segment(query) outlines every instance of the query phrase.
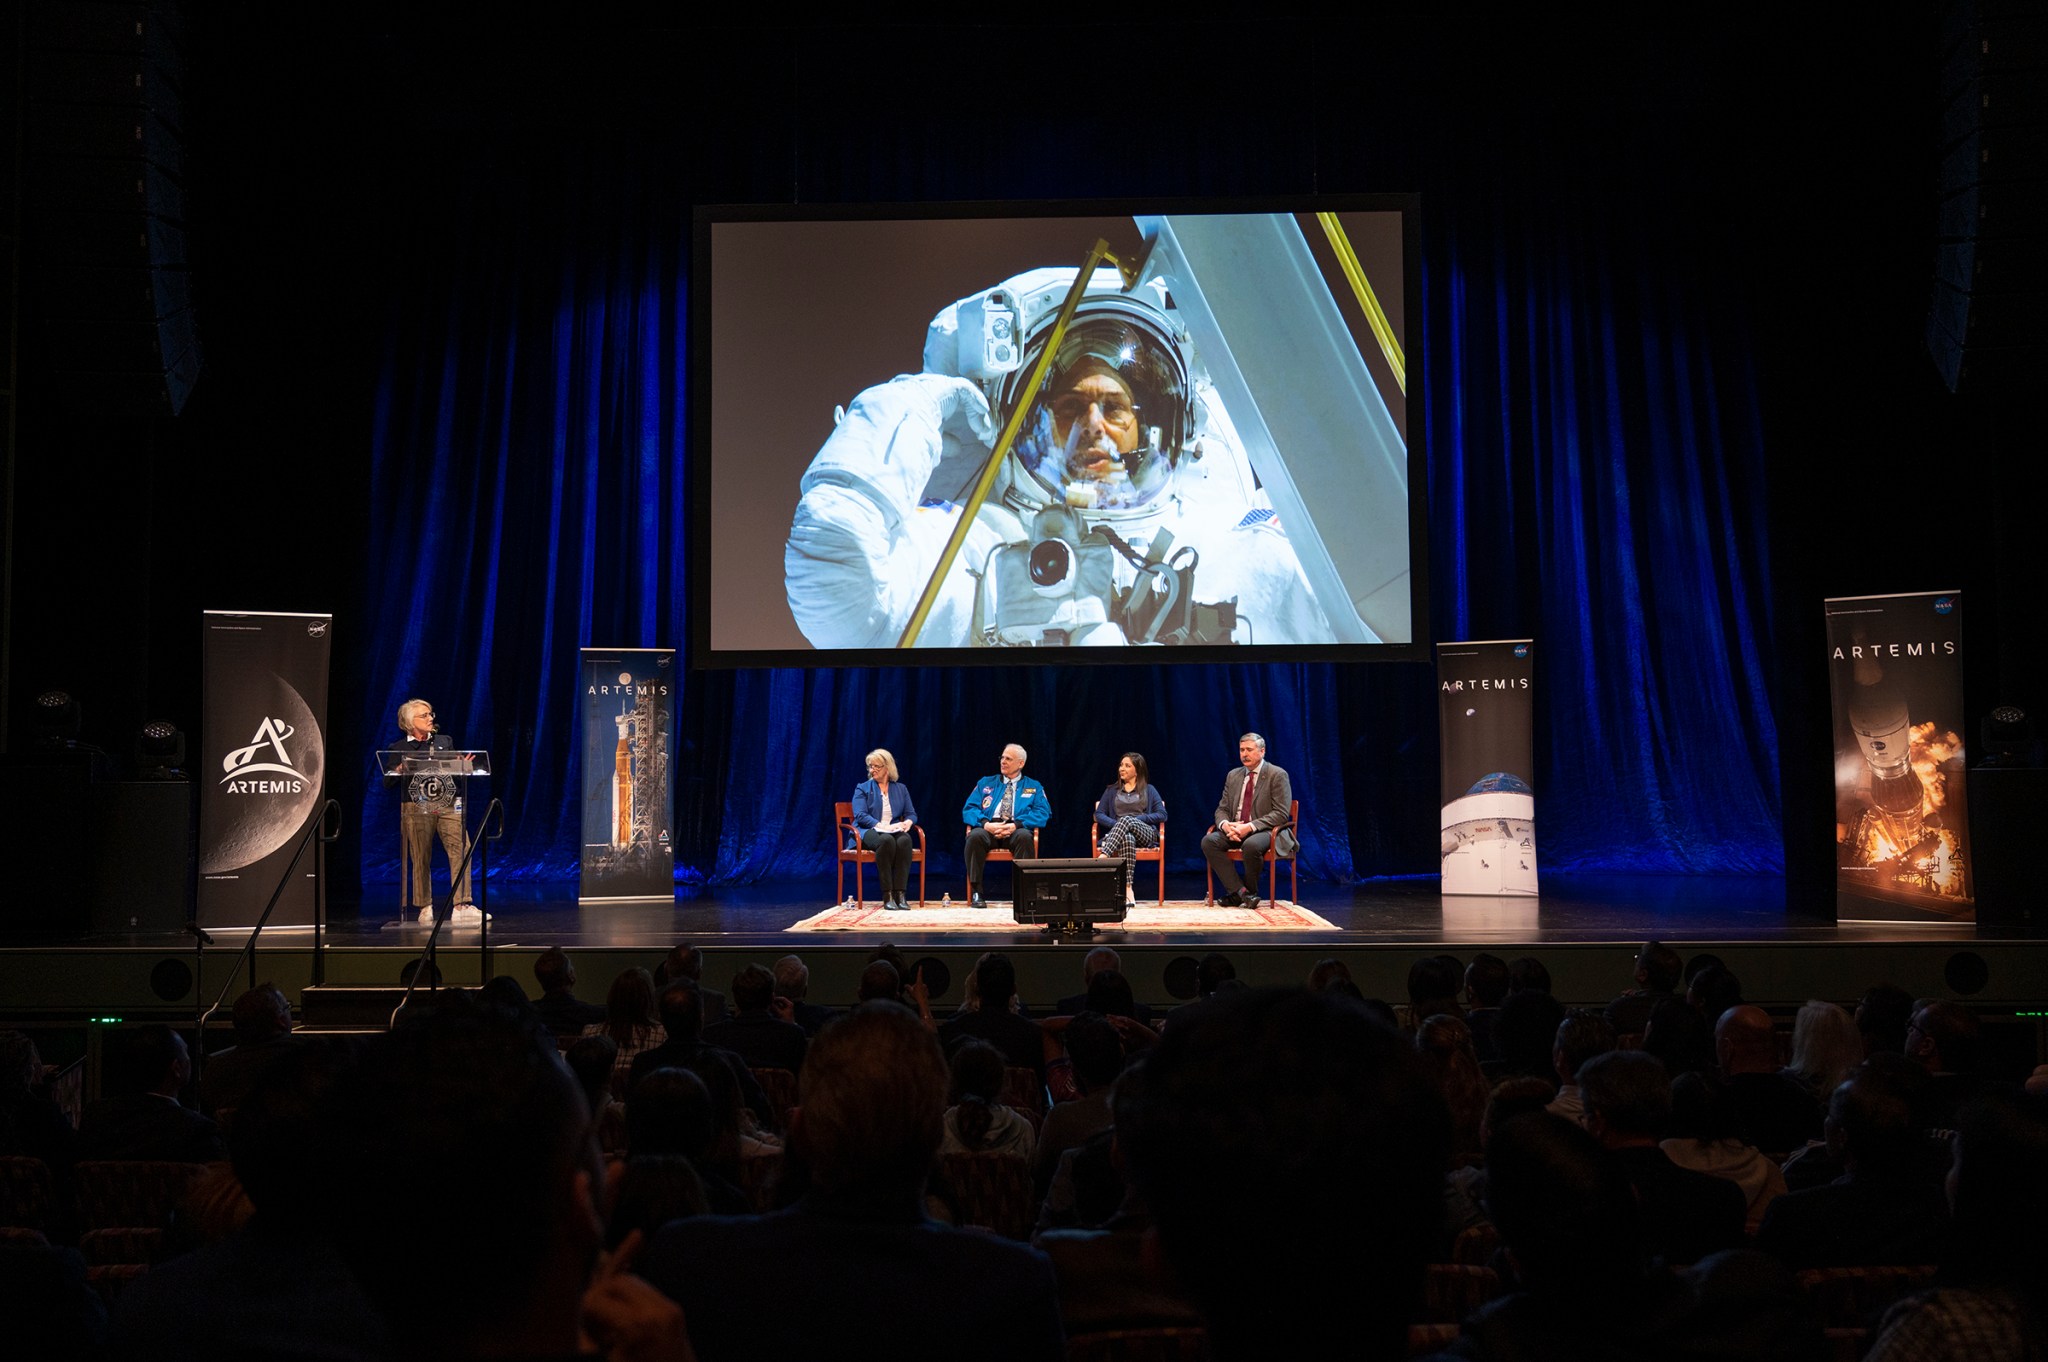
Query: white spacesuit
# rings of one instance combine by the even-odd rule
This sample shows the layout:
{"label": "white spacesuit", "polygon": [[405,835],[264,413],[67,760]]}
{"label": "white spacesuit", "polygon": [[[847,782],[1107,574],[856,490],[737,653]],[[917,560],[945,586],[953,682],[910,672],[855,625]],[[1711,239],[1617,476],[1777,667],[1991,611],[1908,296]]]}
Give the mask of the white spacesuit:
{"label": "white spacesuit", "polygon": [[784,556],[789,605],[806,638],[821,650],[887,647],[898,643],[1008,415],[1028,400],[1025,419],[914,643],[926,647],[1175,644],[1296,644],[1329,642],[1332,633],[1213,389],[1197,367],[1162,280],[1128,291],[1115,268],[1096,270],[1037,393],[1023,392],[1076,275],[1073,268],[1032,270],[944,308],[929,326],[923,371],[860,392],[806,470]]}

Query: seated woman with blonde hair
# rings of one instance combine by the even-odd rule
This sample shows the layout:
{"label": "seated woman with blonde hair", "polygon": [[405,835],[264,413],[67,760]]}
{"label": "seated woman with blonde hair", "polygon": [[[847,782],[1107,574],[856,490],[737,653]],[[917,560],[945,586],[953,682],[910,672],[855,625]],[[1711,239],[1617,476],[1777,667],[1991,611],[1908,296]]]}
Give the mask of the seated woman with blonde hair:
{"label": "seated woman with blonde hair", "polygon": [[916,813],[909,789],[899,782],[897,762],[887,749],[877,748],[866,755],[868,778],[856,787],[853,797],[853,823],[863,849],[874,852],[885,910],[907,911],[906,886],[915,843]]}

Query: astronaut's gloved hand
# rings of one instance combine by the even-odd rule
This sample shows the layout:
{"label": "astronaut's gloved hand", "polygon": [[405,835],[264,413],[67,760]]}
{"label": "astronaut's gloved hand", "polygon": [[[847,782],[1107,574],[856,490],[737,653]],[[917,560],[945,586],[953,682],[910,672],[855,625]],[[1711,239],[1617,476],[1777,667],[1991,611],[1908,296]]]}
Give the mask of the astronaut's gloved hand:
{"label": "astronaut's gloved hand", "polygon": [[985,458],[996,434],[986,399],[974,384],[942,374],[906,375],[860,392],[806,471],[785,552],[785,576],[791,610],[806,637],[819,648],[881,647],[894,642],[930,573],[945,532],[943,521],[920,524],[915,512],[933,472],[949,454]]}
{"label": "astronaut's gloved hand", "polygon": [[867,493],[884,511],[892,525],[915,508],[931,475],[945,457],[966,447],[969,453],[984,454],[995,440],[995,429],[986,398],[978,387],[963,379],[934,374],[905,375],[861,392],[805,472],[799,487],[805,495],[821,484],[835,484]]}

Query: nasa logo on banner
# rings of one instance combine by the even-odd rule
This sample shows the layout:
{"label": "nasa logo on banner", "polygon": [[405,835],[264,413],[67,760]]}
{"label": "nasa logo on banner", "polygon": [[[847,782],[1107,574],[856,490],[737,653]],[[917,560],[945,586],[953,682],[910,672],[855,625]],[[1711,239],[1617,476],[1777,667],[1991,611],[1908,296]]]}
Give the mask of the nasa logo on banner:
{"label": "nasa logo on banner", "polygon": [[[204,718],[201,759],[198,916],[202,927],[238,927],[255,925],[323,799],[326,756],[323,736],[331,644],[331,616],[208,612],[203,616]],[[304,855],[270,920],[273,925],[305,925],[313,916],[313,858]]]}
{"label": "nasa logo on banner", "polygon": [[1440,853],[1444,895],[1535,896],[1539,892],[1534,825],[1532,703],[1532,640],[1442,643],[1438,647],[1441,753]]}

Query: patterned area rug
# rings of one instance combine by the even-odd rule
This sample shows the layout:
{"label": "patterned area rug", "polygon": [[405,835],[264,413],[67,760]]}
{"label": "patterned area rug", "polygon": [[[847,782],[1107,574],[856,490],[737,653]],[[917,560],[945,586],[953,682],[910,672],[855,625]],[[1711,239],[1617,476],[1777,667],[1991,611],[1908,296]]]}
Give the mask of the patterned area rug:
{"label": "patterned area rug", "polygon": [[[901,912],[885,911],[872,900],[864,906],[837,905],[785,928],[792,932],[989,932],[1040,933],[1043,925],[1015,923],[1009,902],[991,901],[989,907],[978,911],[958,902],[947,908],[936,901]],[[1129,931],[1176,932],[1261,932],[1336,931],[1334,924],[1312,912],[1286,901],[1262,902],[1257,909],[1206,906],[1198,901],[1169,901],[1162,909],[1156,902],[1133,907],[1119,929]]]}

